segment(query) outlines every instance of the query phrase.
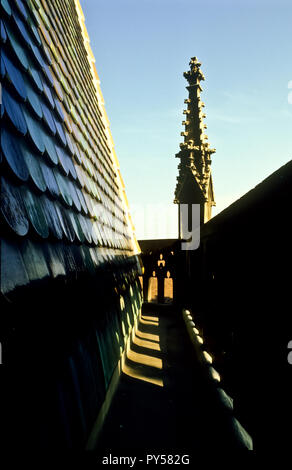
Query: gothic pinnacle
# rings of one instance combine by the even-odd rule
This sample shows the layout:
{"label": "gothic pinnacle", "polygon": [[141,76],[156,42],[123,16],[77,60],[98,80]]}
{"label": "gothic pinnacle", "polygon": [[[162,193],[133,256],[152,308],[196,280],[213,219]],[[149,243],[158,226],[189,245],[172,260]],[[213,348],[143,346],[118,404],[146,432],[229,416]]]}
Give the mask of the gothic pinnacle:
{"label": "gothic pinnacle", "polygon": [[188,91],[188,97],[183,101],[187,105],[183,112],[185,119],[181,122],[186,128],[180,133],[184,138],[184,142],[180,144],[180,150],[175,156],[180,159],[178,181],[176,191],[176,201],[182,204],[185,198],[184,187],[187,176],[197,185],[203,199],[208,205],[208,218],[211,214],[210,207],[215,204],[214,199],[212,178],[211,171],[211,156],[216,150],[211,148],[208,142],[208,137],[204,132],[207,126],[204,122],[206,115],[203,109],[205,106],[201,98],[202,88],[200,82],[206,80],[201,70],[201,64],[196,57],[192,57],[189,63],[190,69],[183,74],[189,84],[186,87]]}

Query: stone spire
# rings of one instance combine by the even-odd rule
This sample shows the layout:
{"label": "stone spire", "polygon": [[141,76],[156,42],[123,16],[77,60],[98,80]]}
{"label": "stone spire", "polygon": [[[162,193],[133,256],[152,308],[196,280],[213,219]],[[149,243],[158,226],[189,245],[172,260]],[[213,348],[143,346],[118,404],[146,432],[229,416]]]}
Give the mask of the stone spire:
{"label": "stone spire", "polygon": [[203,120],[206,116],[203,110],[204,104],[201,100],[201,94],[202,90],[201,83],[205,78],[200,68],[201,64],[196,57],[192,57],[189,63],[191,69],[183,74],[188,82],[187,88],[189,97],[184,101],[188,108],[183,111],[186,117],[182,123],[186,128],[181,134],[184,138],[184,142],[180,144],[180,152],[176,154],[176,158],[180,158],[179,171],[175,193],[175,203],[188,204],[198,203],[201,204],[202,223],[207,222],[211,217],[211,207],[215,205],[213,190],[211,171],[211,155],[215,153],[215,149],[210,148],[207,135],[204,132],[207,127]]}

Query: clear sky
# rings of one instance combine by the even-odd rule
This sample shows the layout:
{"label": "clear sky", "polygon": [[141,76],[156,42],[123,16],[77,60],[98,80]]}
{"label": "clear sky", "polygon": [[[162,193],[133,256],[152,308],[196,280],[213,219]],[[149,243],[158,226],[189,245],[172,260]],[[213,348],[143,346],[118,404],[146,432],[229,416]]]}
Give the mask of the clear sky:
{"label": "clear sky", "polygon": [[[207,133],[211,147],[218,149],[213,156],[212,170],[217,206],[212,214],[218,213],[292,158],[292,0],[80,0],[82,6],[104,98],[119,161],[135,223],[138,238],[173,238],[177,236],[176,207],[172,207],[176,182],[178,160],[175,156],[183,139],[181,136],[184,104],[187,93],[183,72],[188,69],[190,57],[197,56],[201,62],[204,76],[202,99],[205,103]],[[157,208],[154,218],[149,215]]]}

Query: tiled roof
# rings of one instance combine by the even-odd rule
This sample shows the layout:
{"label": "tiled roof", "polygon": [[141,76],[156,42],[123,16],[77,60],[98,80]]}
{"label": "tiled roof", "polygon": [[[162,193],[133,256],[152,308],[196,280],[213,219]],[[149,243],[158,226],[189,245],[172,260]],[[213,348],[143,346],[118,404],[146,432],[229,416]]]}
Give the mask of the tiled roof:
{"label": "tiled roof", "polygon": [[1,123],[1,290],[5,295],[17,286],[25,285],[33,279],[48,276],[65,276],[74,271],[90,271],[105,263],[127,267],[132,262],[137,251],[137,244],[129,217],[127,203],[105,111],[96,70],[78,0],[1,0],[1,76],[2,90]]}

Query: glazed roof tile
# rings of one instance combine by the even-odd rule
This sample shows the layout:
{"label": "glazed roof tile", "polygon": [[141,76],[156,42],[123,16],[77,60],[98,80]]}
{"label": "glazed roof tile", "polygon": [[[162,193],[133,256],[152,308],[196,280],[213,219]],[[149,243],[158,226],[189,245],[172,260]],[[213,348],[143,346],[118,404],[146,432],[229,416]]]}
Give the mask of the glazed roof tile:
{"label": "glazed roof tile", "polygon": [[10,168],[14,174],[19,180],[23,181],[27,181],[29,174],[28,168],[25,160],[19,140],[14,137],[16,136],[7,130],[8,129],[3,128],[1,134],[1,146],[3,154]]}
{"label": "glazed roof tile", "polygon": [[10,83],[16,92],[18,96],[18,98],[22,100],[26,100],[27,96],[27,94],[23,76],[21,72],[13,63],[8,57],[3,50],[2,52],[1,50],[1,56],[3,60],[5,66],[7,79]]}
{"label": "glazed roof tile", "polygon": [[31,108],[30,109],[37,119],[38,117],[39,121],[43,116],[43,112],[39,96],[34,89],[31,84],[30,80],[29,80],[25,77],[24,81],[26,90],[27,100],[26,105]]}
{"label": "glazed roof tile", "polygon": [[3,87],[2,92],[2,104],[1,108],[3,108],[4,114],[4,118],[2,119],[8,118],[7,122],[13,126],[17,131],[23,135],[27,134],[27,124],[24,115],[23,110],[20,104],[11,94],[7,89]]}
{"label": "glazed roof tile", "polygon": [[22,236],[27,235],[29,227],[29,222],[25,210],[21,193],[18,187],[16,186],[10,181],[3,177],[1,179],[1,212],[5,220],[8,225],[17,235]]}
{"label": "glazed roof tile", "polygon": [[111,153],[111,146],[104,124],[107,120],[93,78],[95,74],[91,66],[92,55],[82,34],[77,4],[74,0],[59,1],[19,0],[1,0],[1,10],[3,18],[1,25],[1,78],[2,82],[1,129],[1,203],[0,208],[1,254],[6,253],[1,258],[1,291],[6,293],[34,281],[81,272],[92,272],[119,257],[120,262],[113,264],[127,271],[129,264],[126,260],[133,255],[132,233],[125,218],[127,209],[123,197],[123,188],[119,182]]}

